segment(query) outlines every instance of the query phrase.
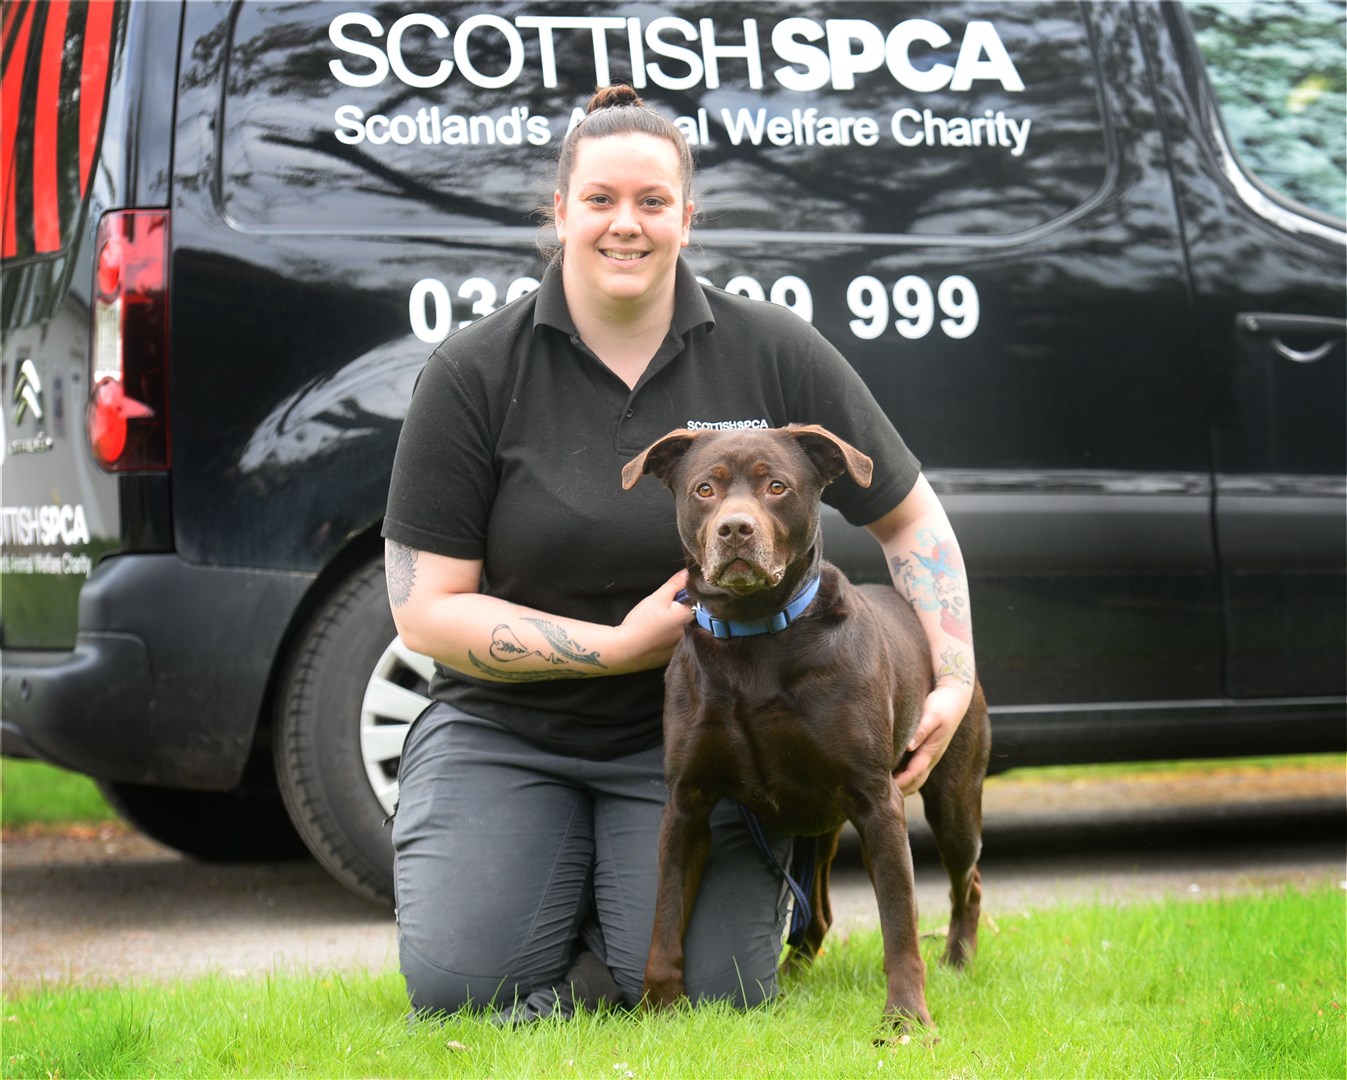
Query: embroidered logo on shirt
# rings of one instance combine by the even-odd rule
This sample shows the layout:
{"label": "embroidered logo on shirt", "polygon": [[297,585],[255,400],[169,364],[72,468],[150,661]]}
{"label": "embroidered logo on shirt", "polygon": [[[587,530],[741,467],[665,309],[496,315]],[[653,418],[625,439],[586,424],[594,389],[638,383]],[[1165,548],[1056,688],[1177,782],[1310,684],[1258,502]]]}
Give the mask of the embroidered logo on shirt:
{"label": "embroidered logo on shirt", "polygon": [[727,430],[750,429],[767,429],[773,427],[766,418],[750,419],[713,421],[691,420],[687,421],[687,429],[692,430]]}

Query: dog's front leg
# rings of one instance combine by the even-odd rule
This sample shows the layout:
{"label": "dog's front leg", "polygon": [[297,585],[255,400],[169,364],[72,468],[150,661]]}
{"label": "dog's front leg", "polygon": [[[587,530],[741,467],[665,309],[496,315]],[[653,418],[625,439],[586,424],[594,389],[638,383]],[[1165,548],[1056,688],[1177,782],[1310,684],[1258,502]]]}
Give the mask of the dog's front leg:
{"label": "dog's front leg", "polygon": [[913,866],[907,835],[903,798],[897,787],[889,783],[887,797],[878,799],[854,821],[861,839],[866,863],[877,897],[883,942],[887,992],[885,1016],[889,1022],[902,1027],[912,1020],[929,1027],[932,1023],[924,995],[926,968],[919,949]]}
{"label": "dog's front leg", "polygon": [[644,1002],[648,1008],[667,1008],[685,994],[684,969],[684,938],[711,845],[710,812],[712,805],[701,793],[673,784],[661,821],[659,844],[659,877],[651,945],[644,977]]}

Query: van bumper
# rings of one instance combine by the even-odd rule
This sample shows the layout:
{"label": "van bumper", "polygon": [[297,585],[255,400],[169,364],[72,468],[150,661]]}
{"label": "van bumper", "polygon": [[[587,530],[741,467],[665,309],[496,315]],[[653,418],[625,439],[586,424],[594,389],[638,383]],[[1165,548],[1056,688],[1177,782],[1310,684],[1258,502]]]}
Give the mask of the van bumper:
{"label": "van bumper", "polygon": [[238,783],[253,745],[269,680],[283,637],[314,575],[270,570],[205,567],[186,563],[174,554],[123,555],[102,561],[81,591],[78,636],[73,651],[3,650],[0,751],[9,756],[32,757],[104,780],[204,790],[228,790]]}

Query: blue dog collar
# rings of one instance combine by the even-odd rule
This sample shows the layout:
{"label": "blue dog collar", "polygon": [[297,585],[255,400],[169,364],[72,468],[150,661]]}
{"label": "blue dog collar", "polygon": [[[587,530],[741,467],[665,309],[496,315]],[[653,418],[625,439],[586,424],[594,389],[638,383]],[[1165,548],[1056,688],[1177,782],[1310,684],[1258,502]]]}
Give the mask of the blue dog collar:
{"label": "blue dog collar", "polygon": [[783,610],[777,612],[768,619],[749,622],[737,622],[718,619],[710,614],[699,604],[694,605],[693,612],[698,625],[720,639],[779,633],[787,628],[806,610],[817,594],[820,586],[820,578],[816,574]]}

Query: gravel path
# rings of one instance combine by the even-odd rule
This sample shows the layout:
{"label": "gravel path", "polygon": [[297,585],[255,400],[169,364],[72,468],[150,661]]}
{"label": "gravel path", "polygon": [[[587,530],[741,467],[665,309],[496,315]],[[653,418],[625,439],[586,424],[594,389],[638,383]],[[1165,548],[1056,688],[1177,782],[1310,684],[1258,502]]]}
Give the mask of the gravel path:
{"label": "gravel path", "polygon": [[[108,829],[6,836],[0,849],[0,939],[6,992],[51,983],[166,981],[209,972],[240,976],[287,969],[396,969],[396,940],[391,915],[344,892],[313,862],[224,866],[192,862],[134,833]],[[1217,895],[1290,883],[1305,886],[1347,879],[1347,777],[1338,769],[1297,769],[1029,783],[1010,776],[989,781],[985,802],[984,909],[991,917],[1070,900]],[[840,932],[877,923],[875,903],[852,840],[833,883],[836,926]],[[925,913],[943,909],[947,885],[915,799],[910,805],[919,905]]]}

